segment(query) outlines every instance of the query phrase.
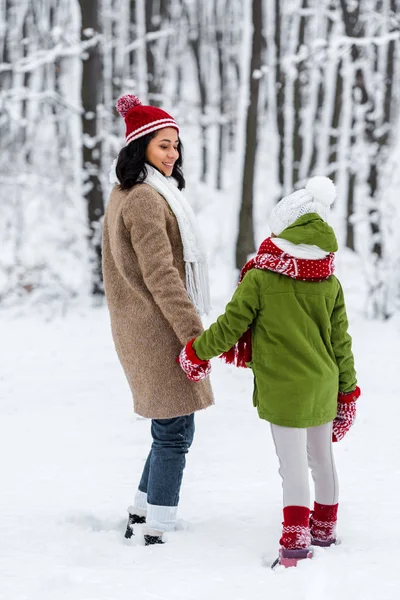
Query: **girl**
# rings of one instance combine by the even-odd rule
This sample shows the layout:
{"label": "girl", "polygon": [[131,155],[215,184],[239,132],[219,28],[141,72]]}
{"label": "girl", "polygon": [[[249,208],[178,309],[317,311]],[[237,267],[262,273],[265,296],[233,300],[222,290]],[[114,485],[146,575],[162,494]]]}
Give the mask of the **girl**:
{"label": "girl", "polygon": [[[256,257],[248,262],[242,270],[239,285],[223,315],[201,335],[190,341],[180,353],[179,362],[189,378],[197,365],[205,377],[204,362],[224,351],[226,360],[239,366],[251,366],[254,374],[254,403],[261,418],[270,422],[283,482],[283,527],[278,560],[273,564],[296,565],[299,559],[311,557],[310,544],[328,546],[336,542],[335,530],[338,507],[338,482],[332,450],[332,441],[340,440],[353,423],[356,410],[355,402],[359,395],[342,288],[333,271],[334,252],[338,249],[335,234],[327,222],[329,208],[335,197],[335,185],[326,177],[315,177],[308,182],[305,190],[298,191],[280,201],[271,212],[270,225],[273,235],[262,243]],[[310,496],[307,467],[311,467],[315,487],[314,511],[310,514]]]}
{"label": "girl", "polygon": [[[194,412],[214,403],[208,380],[195,385],[186,378],[174,360],[180,348],[191,338],[204,331],[198,314],[209,309],[208,275],[204,247],[193,212],[181,192],[185,185],[182,169],[182,146],[177,123],[169,114],[159,108],[142,105],[136,96],[128,95],[119,99],[116,107],[126,124],[126,144],[119,154],[116,166],[117,184],[112,191],[105,213],[103,235],[103,268],[105,291],[110,314],[112,333],[117,353],[132,391],[135,413],[151,419],[152,446],[146,462],[133,505],[130,509],[126,537],[132,537],[134,523],[145,523],[145,545],[163,543],[163,533],[174,529],[185,458],[194,436]],[[210,366],[206,363],[200,369],[200,377],[209,372]]]}

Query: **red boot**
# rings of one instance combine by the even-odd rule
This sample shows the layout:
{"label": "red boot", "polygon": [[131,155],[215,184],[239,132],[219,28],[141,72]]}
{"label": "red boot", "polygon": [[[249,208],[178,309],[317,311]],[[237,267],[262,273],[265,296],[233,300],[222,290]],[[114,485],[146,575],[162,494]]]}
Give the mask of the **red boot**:
{"label": "red boot", "polygon": [[327,547],[336,543],[336,524],[337,520],[338,504],[332,505],[325,505],[314,502],[314,509],[310,517],[311,543],[316,546]]}
{"label": "red boot", "polygon": [[282,534],[280,541],[281,547],[278,559],[273,563],[272,568],[279,564],[285,567],[297,566],[298,561],[303,559],[312,557],[312,552],[309,548],[311,543],[310,526],[310,511],[308,507],[294,506],[290,506],[283,509],[283,514],[284,518]]}
{"label": "red boot", "polygon": [[279,552],[279,556],[270,567],[273,569],[278,565],[284,566],[286,568],[290,567],[297,566],[299,560],[302,560],[308,558],[312,558],[313,554],[312,550],[306,549],[291,550],[283,548],[280,548]]}

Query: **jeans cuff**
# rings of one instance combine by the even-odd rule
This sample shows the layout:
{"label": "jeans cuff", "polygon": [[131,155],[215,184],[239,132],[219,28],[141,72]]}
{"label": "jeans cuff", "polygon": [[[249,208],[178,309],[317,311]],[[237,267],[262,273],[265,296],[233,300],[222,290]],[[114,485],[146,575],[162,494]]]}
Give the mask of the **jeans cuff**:
{"label": "jeans cuff", "polygon": [[177,506],[163,506],[147,504],[147,517],[146,519],[147,527],[162,532],[166,532],[174,530],[176,524],[177,516]]}

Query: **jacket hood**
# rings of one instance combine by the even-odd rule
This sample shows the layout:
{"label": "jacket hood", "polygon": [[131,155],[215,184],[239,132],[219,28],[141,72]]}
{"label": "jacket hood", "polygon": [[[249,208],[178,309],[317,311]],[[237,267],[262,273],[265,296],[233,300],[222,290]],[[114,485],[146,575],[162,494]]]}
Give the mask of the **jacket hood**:
{"label": "jacket hood", "polygon": [[304,244],[317,246],[326,252],[336,252],[338,249],[338,243],[333,229],[316,213],[310,213],[300,217],[292,224],[281,232],[278,237],[285,239],[295,244]]}

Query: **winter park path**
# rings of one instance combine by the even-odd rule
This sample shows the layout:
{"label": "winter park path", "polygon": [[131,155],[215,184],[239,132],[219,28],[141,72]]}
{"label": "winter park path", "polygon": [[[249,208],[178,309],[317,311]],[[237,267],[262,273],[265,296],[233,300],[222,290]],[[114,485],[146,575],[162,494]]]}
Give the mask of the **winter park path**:
{"label": "winter park path", "polygon": [[268,566],[277,555],[281,518],[281,488],[268,423],[259,421],[251,401],[251,373],[213,361],[212,381],[217,405],[198,414],[195,442],[188,458],[181,500],[181,529],[168,535],[168,545],[148,547],[123,538],[126,515],[149,445],[149,422],[132,414],[129,391],[113,350],[106,309],[102,308],[46,322],[36,317],[0,318],[1,339],[0,408],[1,478],[0,511],[0,600],[236,600],[287,599],[306,600],[395,600],[400,597],[399,498],[400,488],[399,469],[400,443],[399,323],[371,323],[356,315],[351,326],[359,380],[364,393],[359,402],[359,416],[352,432],[335,448],[341,487],[338,533],[342,544],[330,549],[317,549],[314,558],[294,569],[271,571]]}

